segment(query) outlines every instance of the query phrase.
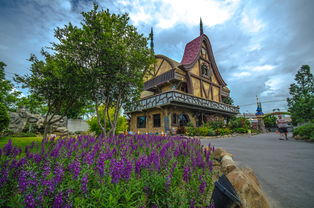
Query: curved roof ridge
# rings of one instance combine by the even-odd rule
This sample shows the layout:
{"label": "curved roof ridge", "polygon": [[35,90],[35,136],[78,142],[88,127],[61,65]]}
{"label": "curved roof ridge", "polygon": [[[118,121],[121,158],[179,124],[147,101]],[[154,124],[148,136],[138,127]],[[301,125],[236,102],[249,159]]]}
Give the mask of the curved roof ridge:
{"label": "curved roof ridge", "polygon": [[202,34],[188,43],[187,43],[185,47],[183,58],[182,58],[180,67],[184,69],[189,69],[194,66],[195,62],[198,60],[202,46],[202,42],[205,40],[207,47],[209,58],[212,63],[214,72],[218,79],[220,83],[224,86],[226,86],[226,84],[221,76],[221,75],[216,64],[211,45],[209,38],[204,34]]}

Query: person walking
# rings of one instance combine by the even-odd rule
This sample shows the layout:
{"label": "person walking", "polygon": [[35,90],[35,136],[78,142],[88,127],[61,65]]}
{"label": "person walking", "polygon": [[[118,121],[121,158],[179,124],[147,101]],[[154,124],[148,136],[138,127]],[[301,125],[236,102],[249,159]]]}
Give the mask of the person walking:
{"label": "person walking", "polygon": [[[288,133],[287,129],[288,125],[287,121],[284,119],[283,119],[281,115],[279,115],[277,120],[276,121],[277,126],[280,133],[281,137],[283,137],[284,134],[286,140],[288,140],[287,133]],[[283,140],[283,138],[280,138],[281,139]]]}

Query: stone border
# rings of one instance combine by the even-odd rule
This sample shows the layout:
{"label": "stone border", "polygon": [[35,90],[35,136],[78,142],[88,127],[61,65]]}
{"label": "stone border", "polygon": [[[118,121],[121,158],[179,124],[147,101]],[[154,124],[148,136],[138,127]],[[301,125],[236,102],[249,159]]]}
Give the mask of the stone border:
{"label": "stone border", "polygon": [[240,198],[241,198],[242,206],[241,208],[270,208],[269,202],[266,196],[262,190],[261,186],[253,170],[249,168],[241,168],[237,165],[233,159],[233,155],[221,148],[216,148],[213,153],[214,161],[214,166],[215,164],[219,165],[220,171],[227,176],[227,177],[237,192]]}
{"label": "stone border", "polygon": [[254,136],[260,133],[250,133],[252,134],[247,133],[245,134],[232,134],[217,136],[194,136],[191,138],[204,139],[215,139],[226,138],[230,138],[240,136],[245,136],[249,137]]}

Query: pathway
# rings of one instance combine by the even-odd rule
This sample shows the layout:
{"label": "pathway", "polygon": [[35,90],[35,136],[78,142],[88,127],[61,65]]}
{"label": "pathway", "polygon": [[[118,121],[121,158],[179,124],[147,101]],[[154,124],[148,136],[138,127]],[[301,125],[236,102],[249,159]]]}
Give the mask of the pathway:
{"label": "pathway", "polygon": [[302,141],[297,141],[291,138],[291,134],[288,141],[279,140],[278,134],[270,133],[268,134],[261,134],[248,138],[247,136],[221,139],[201,139],[202,144],[207,145],[210,143],[216,147],[222,147],[234,155],[233,159],[243,167],[249,167],[253,169],[262,185],[264,191],[269,198],[273,208],[307,208],[314,207],[314,143],[310,143]]}

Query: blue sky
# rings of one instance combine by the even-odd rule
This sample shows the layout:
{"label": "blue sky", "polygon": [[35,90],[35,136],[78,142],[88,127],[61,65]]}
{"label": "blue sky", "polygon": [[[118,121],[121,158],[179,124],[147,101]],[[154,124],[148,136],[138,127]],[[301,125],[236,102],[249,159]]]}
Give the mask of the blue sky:
{"label": "blue sky", "polygon": [[[231,91],[231,96],[234,100],[236,105],[240,105],[240,112],[256,112],[256,95],[260,97],[265,112],[271,112],[273,108],[287,109],[285,100],[289,95],[289,86],[294,80],[294,76],[301,65],[307,64],[314,68],[314,15],[312,11],[314,7],[314,1],[308,0],[270,0],[256,1],[234,0],[217,1],[213,0],[195,0],[191,1],[175,0],[138,0],[130,1],[124,0],[108,1],[97,1],[103,8],[107,8],[116,13],[130,13],[130,23],[135,25],[141,33],[147,36],[152,26],[154,28],[155,48],[156,53],[165,55],[180,62],[184,51],[185,44],[199,35],[199,17],[203,18],[204,32],[210,39],[218,67],[224,79]],[[49,46],[51,42],[56,41],[53,36],[54,29],[70,22],[79,26],[81,19],[80,12],[91,10],[93,1],[69,0],[0,0],[0,60],[7,64],[6,71],[7,78],[11,79],[14,73],[25,74],[29,72],[30,64],[27,60],[32,52],[38,56],[42,47]]]}

